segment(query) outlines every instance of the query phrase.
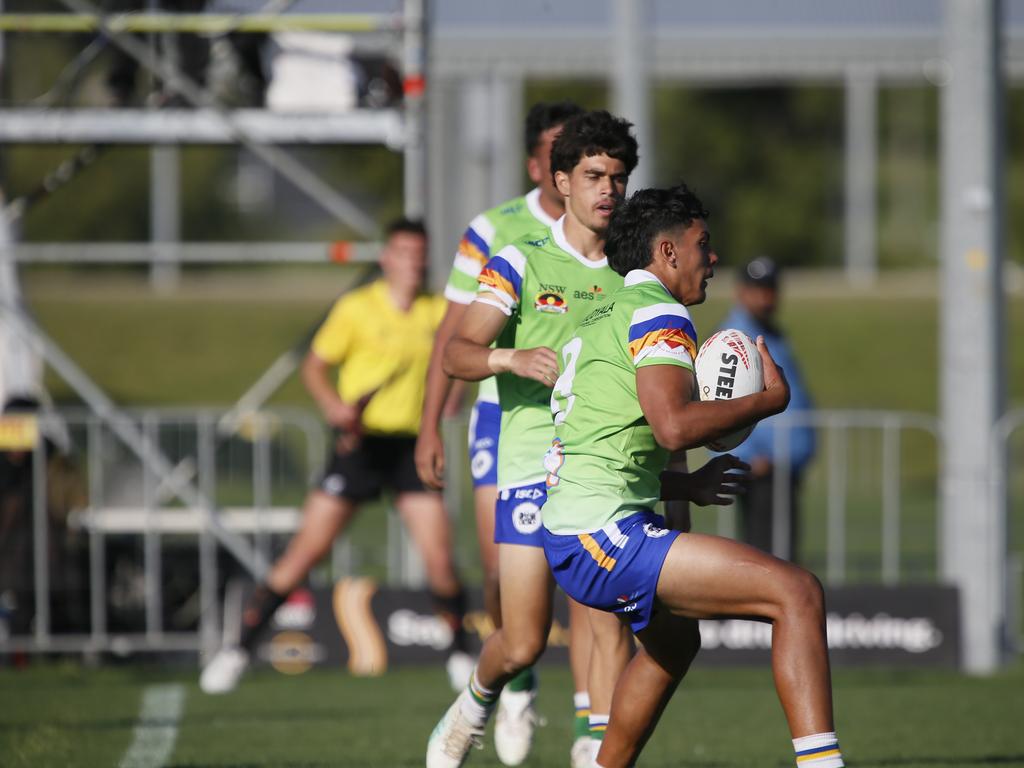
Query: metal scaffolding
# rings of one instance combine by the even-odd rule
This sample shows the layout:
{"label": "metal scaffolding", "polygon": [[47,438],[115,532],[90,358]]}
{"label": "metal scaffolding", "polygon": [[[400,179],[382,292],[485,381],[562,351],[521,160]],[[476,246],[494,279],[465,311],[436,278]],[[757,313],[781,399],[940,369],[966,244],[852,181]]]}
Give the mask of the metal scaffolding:
{"label": "metal scaffolding", "polygon": [[[311,144],[380,143],[405,154],[406,179],[415,182],[405,190],[406,209],[413,214],[424,211],[423,182],[425,178],[422,121],[424,86],[424,0],[406,0],[399,14],[284,14],[288,3],[272,0],[255,14],[188,14],[148,13],[105,15],[88,0],[60,0],[72,13],[56,14],[0,14],[0,32],[98,33],[157,77],[192,109],[80,109],[0,109],[0,142],[37,143],[151,144],[152,152],[153,241],[147,244],[0,244],[0,257],[8,268],[0,271],[4,299],[0,312],[16,335],[45,359],[73,387],[96,414],[182,502],[206,512],[210,532],[249,569],[257,574],[266,566],[241,538],[220,525],[215,505],[188,480],[183,480],[132,420],[126,416],[22,310],[13,263],[31,261],[92,261],[115,263],[150,260],[157,283],[174,282],[180,261],[369,261],[378,223],[277,144]],[[153,51],[130,33],[194,32],[216,34],[278,31],[385,33],[405,64],[406,109],[358,110],[344,113],[284,114],[259,109],[230,110],[209,91],[186,76],[176,62]],[[186,143],[229,143],[241,144],[318,205],[370,241],[365,244],[178,244],[178,145]],[[0,211],[6,223],[24,213],[26,200],[20,200]],[[67,181],[74,173],[57,174],[46,191]]]}

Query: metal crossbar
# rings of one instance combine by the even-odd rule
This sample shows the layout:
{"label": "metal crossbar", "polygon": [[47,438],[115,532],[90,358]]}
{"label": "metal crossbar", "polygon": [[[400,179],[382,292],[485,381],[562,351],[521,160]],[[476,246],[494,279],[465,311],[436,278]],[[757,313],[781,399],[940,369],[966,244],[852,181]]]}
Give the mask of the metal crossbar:
{"label": "metal crossbar", "polygon": [[66,263],[133,264],[167,260],[179,263],[348,263],[373,264],[378,261],[381,246],[374,242],[340,242],[180,242],[163,243],[147,242],[46,243],[0,244],[0,256],[9,256],[19,263]]}
{"label": "metal crossbar", "polygon": [[145,12],[118,14],[106,14],[87,12],[69,13],[16,13],[0,14],[0,31],[10,32],[57,33],[85,33],[106,30],[116,33],[188,33],[214,35],[230,33],[261,33],[311,31],[345,33],[400,32],[404,26],[400,14],[357,14],[335,13],[307,14],[300,13],[278,14],[258,13],[250,14]]}

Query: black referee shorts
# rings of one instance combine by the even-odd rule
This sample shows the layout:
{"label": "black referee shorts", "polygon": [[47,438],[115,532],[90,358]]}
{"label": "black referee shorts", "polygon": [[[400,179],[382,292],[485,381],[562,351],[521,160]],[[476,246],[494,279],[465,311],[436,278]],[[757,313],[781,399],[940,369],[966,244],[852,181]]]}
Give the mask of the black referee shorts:
{"label": "black referee shorts", "polygon": [[428,490],[419,479],[416,470],[414,456],[416,438],[412,436],[390,436],[366,435],[351,451],[341,448],[342,441],[337,439],[324,475],[318,486],[321,491],[337,498],[360,502],[370,500],[379,496],[384,488],[389,488],[396,492],[423,492]]}

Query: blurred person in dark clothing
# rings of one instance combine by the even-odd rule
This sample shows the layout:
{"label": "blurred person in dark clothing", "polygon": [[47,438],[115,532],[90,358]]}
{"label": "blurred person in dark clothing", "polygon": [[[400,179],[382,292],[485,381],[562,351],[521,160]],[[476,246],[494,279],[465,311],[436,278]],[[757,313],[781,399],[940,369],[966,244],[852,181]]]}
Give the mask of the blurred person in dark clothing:
{"label": "blurred person in dark clothing", "polygon": [[0,448],[0,616],[5,618],[7,632],[16,635],[30,634],[35,613],[34,524],[34,464],[36,460],[35,446],[38,440],[43,440],[43,453],[46,462],[47,560],[52,610],[51,630],[82,630],[84,626],[83,606],[72,593],[83,588],[75,538],[67,526],[68,512],[85,505],[84,489],[72,459],[43,434],[36,419],[40,404],[33,398],[18,396],[8,399],[3,408]]}
{"label": "blurred person in dark clothing", "polygon": [[[780,269],[772,259],[761,256],[740,267],[737,277],[736,303],[720,327],[740,330],[752,338],[762,334],[773,357],[786,374],[791,390],[791,398],[787,411],[759,422],[748,439],[730,453],[751,465],[751,482],[746,495],[738,497],[742,540],[767,552],[773,552],[774,503],[776,473],[774,449],[779,422],[798,412],[812,409],[813,404],[789,342],[777,324],[776,318],[780,300]],[[789,534],[785,543],[786,550],[775,554],[797,561],[800,529],[798,505],[801,477],[815,450],[815,433],[809,426],[795,425],[787,428],[779,447],[788,458],[788,503],[783,511],[789,522]]]}
{"label": "blurred person in dark clothing", "polygon": [[[14,635],[28,634],[31,625],[33,597],[32,538],[32,492],[33,458],[32,447],[9,438],[0,445],[0,615],[6,619],[7,632]],[[4,408],[4,416],[13,415],[22,403],[20,398],[9,401]],[[5,431],[14,432],[9,426]]]}

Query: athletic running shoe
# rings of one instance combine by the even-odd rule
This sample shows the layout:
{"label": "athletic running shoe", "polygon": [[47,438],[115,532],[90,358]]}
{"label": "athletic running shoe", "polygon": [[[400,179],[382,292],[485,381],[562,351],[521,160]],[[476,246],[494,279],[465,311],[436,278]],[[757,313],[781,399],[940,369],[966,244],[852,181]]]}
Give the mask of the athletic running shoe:
{"label": "athletic running shoe", "polygon": [[429,739],[426,757],[426,768],[460,768],[466,760],[472,748],[481,749],[484,727],[475,725],[466,717],[462,710],[462,699],[469,694],[464,691],[454,702],[436,726]]}
{"label": "athletic running shoe", "polygon": [[536,690],[514,691],[504,690],[499,698],[494,735],[496,752],[500,761],[507,766],[517,766],[523,763],[531,750],[534,733],[537,726],[541,724],[540,718],[534,708]]}
{"label": "athletic running shoe", "polygon": [[455,651],[448,658],[446,662],[446,670],[450,684],[454,692],[458,693],[466,689],[471,675],[475,666],[475,661],[473,657],[466,653],[461,651]]}
{"label": "athletic running shoe", "polygon": [[571,768],[593,768],[596,762],[596,751],[595,747],[599,747],[600,742],[595,741],[589,736],[580,736],[575,739],[570,752],[570,764]]}
{"label": "athletic running shoe", "polygon": [[208,694],[222,694],[230,692],[236,687],[250,660],[249,653],[240,647],[224,647],[217,652],[201,673],[199,684],[202,691]]}

